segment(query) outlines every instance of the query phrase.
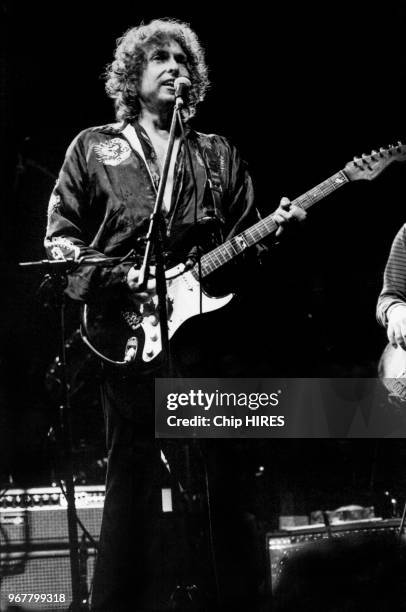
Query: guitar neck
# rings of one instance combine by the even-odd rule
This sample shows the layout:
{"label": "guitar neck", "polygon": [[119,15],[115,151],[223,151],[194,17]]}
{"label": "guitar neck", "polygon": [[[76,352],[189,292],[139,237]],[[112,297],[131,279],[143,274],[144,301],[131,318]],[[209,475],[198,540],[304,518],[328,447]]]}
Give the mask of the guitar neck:
{"label": "guitar neck", "polygon": [[[246,230],[233,237],[203,256],[200,261],[200,276],[204,277],[210,274],[243,252],[245,249],[254,245],[273,233],[278,229],[278,225],[274,219],[274,214],[270,214]],[[310,190],[293,200],[291,204],[306,210],[319,201],[323,199],[349,181],[343,170],[341,170]],[[195,275],[198,271],[198,263],[194,268]]]}

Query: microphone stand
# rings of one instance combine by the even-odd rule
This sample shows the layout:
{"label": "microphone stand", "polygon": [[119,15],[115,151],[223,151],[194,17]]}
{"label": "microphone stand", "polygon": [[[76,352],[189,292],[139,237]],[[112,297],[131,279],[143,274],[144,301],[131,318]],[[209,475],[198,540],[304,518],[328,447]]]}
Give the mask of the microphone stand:
{"label": "microphone stand", "polygon": [[62,452],[66,463],[65,474],[65,483],[67,506],[67,513],[70,559],[72,591],[72,600],[69,610],[76,612],[89,609],[86,604],[87,594],[82,593],[81,584],[76,506],[75,501],[75,488],[73,476],[72,438],[71,419],[71,409],[69,389],[67,381],[67,365],[65,341],[65,311],[66,301],[64,292],[67,282],[66,275],[57,277],[53,284],[57,289],[57,307],[59,307],[60,343],[60,367],[61,385],[63,392],[63,398],[59,408],[59,416],[62,444]]}
{"label": "microphone stand", "polygon": [[[156,289],[158,300],[158,306],[161,336],[164,372],[169,377],[173,374],[170,353],[168,326],[167,301],[167,289],[165,271],[165,263],[163,243],[163,229],[162,206],[173,150],[177,121],[183,131],[183,123],[181,112],[184,102],[180,93],[176,92],[176,98],[170,128],[169,139],[153,212],[150,218],[150,223],[146,239],[146,247],[139,275],[139,288],[142,289],[146,286],[150,261],[153,249],[155,249],[156,277]],[[185,602],[189,609],[190,604],[195,608],[195,597],[198,587],[194,584],[178,584],[171,595],[170,600],[171,608],[182,610]],[[188,503],[186,491],[182,490],[184,500]],[[187,462],[190,454],[187,450]],[[181,609],[176,607],[179,602]],[[183,604],[178,600],[183,598]]]}
{"label": "microphone stand", "polygon": [[163,364],[165,373],[170,376],[172,372],[172,367],[170,357],[170,352],[168,328],[167,295],[167,289],[165,273],[165,264],[163,238],[163,224],[162,211],[163,201],[173,150],[177,121],[182,125],[181,109],[184,103],[182,98],[177,94],[170,127],[168,146],[166,151],[162,173],[159,184],[153,211],[150,218],[150,223],[146,239],[146,247],[139,275],[139,288],[142,289],[146,286],[150,262],[153,249],[155,253],[155,263],[156,289],[158,300],[158,307],[162,346]]}
{"label": "microphone stand", "polygon": [[70,612],[83,612],[89,610],[87,589],[82,583],[81,578],[76,506],[75,501],[75,488],[73,476],[73,461],[70,392],[67,380],[67,366],[65,336],[65,314],[66,300],[64,291],[67,285],[67,274],[78,266],[91,264],[111,266],[116,264],[118,258],[106,258],[103,263],[103,258],[84,258],[80,261],[68,260],[20,262],[19,266],[24,269],[42,270],[47,272],[40,288],[51,286],[56,299],[55,303],[59,313],[60,370],[61,386],[63,391],[62,398],[59,408],[59,416],[60,434],[64,464],[64,470],[65,494],[67,502],[67,514],[72,592],[72,601],[69,608]]}

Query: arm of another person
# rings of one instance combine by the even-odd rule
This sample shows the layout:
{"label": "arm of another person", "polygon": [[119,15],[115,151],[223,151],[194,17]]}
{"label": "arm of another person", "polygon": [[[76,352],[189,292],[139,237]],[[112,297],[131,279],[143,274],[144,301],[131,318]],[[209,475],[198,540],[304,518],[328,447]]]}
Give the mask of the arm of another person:
{"label": "arm of another person", "polygon": [[387,328],[387,333],[389,341],[394,347],[400,346],[406,351],[406,225],[404,225],[397,234],[393,242],[388,260],[385,268],[383,288],[379,297],[377,307],[377,318],[380,323]]}

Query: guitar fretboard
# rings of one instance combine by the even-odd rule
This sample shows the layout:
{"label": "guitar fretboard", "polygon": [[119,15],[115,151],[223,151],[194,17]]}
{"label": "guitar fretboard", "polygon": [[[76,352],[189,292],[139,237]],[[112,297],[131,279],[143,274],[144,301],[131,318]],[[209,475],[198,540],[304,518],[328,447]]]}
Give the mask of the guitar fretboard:
{"label": "guitar fretboard", "polygon": [[[200,265],[201,277],[205,277],[228,262],[241,253],[247,248],[256,244],[266,237],[275,232],[279,226],[275,221],[272,213],[246,230],[228,240],[224,243],[201,257]],[[343,171],[340,171],[294,200],[290,204],[298,206],[305,210],[309,208],[314,204],[327,196],[348,182],[349,180]],[[198,274],[198,263],[192,270],[197,277]]]}

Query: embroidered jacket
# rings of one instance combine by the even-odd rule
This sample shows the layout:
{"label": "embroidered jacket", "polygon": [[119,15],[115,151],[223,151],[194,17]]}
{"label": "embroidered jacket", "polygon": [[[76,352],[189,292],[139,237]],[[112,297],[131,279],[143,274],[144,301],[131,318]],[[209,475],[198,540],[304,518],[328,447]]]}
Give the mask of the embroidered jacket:
{"label": "embroidered jacket", "polygon": [[[159,174],[153,147],[146,133],[137,124],[136,129],[143,151],[138,152],[125,134],[129,128],[120,123],[85,129],[74,140],[68,149],[60,174],[50,198],[45,246],[49,257],[53,259],[79,258],[85,256],[124,256],[132,249],[139,249],[148,228],[149,218],[154,206]],[[164,213],[167,237],[165,248],[171,252],[173,260],[184,258],[191,250],[195,234],[193,228],[210,218],[216,219],[221,227],[222,240],[256,222],[259,218],[255,208],[252,183],[245,164],[234,147],[225,138],[215,135],[207,135],[187,130],[187,136],[190,145],[196,186],[193,179],[183,145],[179,149],[175,171],[175,179],[170,209]],[[81,267],[71,274],[67,292],[73,299],[88,301],[99,296],[100,291],[111,292],[124,287],[130,263],[122,263],[112,268],[103,268],[91,266]]]}

